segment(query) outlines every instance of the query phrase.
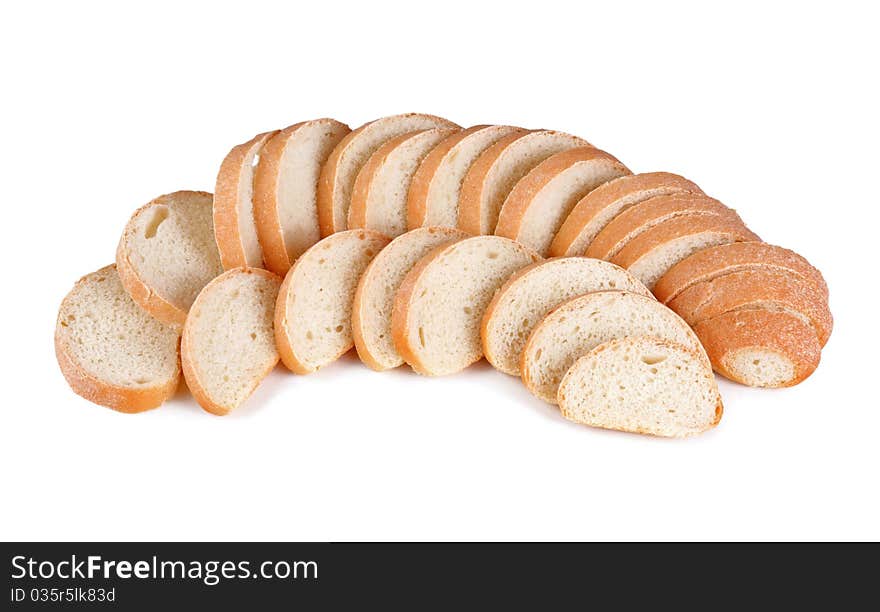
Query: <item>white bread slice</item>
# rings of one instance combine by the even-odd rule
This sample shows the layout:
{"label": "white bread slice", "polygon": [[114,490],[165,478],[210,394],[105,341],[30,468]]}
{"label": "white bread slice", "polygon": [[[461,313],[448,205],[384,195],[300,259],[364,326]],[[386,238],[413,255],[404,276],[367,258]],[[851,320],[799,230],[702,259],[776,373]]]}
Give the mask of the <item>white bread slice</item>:
{"label": "white bread slice", "polygon": [[627,208],[647,199],[662,195],[669,195],[677,193],[703,193],[698,186],[680,176],[665,172],[653,172],[622,177],[608,182],[592,191],[576,204],[560,228],[550,247],[550,256],[566,256],[583,255],[589,245],[607,223]]}
{"label": "white bread slice", "polygon": [[526,132],[523,128],[500,125],[478,125],[449,136],[429,153],[422,162],[414,175],[407,198],[407,225],[409,229],[434,226],[456,227],[458,220],[458,207],[462,184],[467,171],[482,152],[502,138],[514,133],[522,134]]}
{"label": "white bread slice", "polygon": [[265,143],[278,132],[273,131],[259,134],[247,142],[233,147],[222,162],[216,181],[213,205],[213,218],[215,239],[219,250],[223,268],[228,270],[240,266],[263,267],[263,256],[256,229],[254,210],[254,181],[255,167]]}
{"label": "white bread slice", "polygon": [[603,342],[628,336],[649,335],[681,344],[701,357],[707,369],[710,365],[697,337],[688,325],[673,311],[651,298],[624,291],[602,291],[579,296],[564,303],[545,317],[534,329],[527,342],[522,356],[521,371],[524,384],[537,397],[551,403],[556,403],[558,385],[565,373],[577,359]]}
{"label": "white bread slice", "polygon": [[425,156],[444,139],[459,130],[445,126],[431,129],[404,134],[388,141],[372,154],[358,174],[354,184],[348,216],[348,229],[367,228],[377,231],[391,238],[401,235],[407,228],[407,197],[413,177]]}
{"label": "white bread slice", "polygon": [[494,234],[502,204],[517,182],[540,163],[555,153],[579,147],[591,146],[589,142],[573,135],[547,130],[540,130],[523,133],[512,133],[499,140],[480,154],[468,170],[463,181],[460,193],[458,227],[471,234]]}
{"label": "white bread slice", "polygon": [[536,252],[510,239],[494,236],[476,236],[438,247],[420,260],[405,277],[396,295],[392,315],[392,337],[398,352],[417,373],[434,376],[450,374],[464,369],[481,358],[480,324],[484,313],[495,292],[512,273],[540,259]]}
{"label": "white bread slice", "polygon": [[553,155],[541,162],[516,184],[502,205],[495,230],[495,234],[516,240],[533,248],[543,256],[547,256],[552,240],[575,204],[591,191],[608,181],[631,173],[624,165],[611,155],[593,147],[576,147]]}
{"label": "white bread slice", "polygon": [[595,427],[666,437],[684,437],[704,432],[719,424],[723,411],[722,401],[714,377],[698,357],[685,347],[675,343],[645,336],[623,338],[604,343],[577,360],[566,373],[560,385],[557,398],[562,415],[571,421]]}
{"label": "white bread slice", "polygon": [[371,155],[388,140],[406,133],[439,127],[452,128],[461,127],[445,119],[431,115],[412,113],[377,119],[358,128],[346,135],[333,150],[323,167],[319,178],[317,200],[319,222],[322,236],[326,236],[347,229],[347,220],[353,187],[358,174]]}
{"label": "white bread slice", "polygon": [[353,342],[351,327],[353,301],[359,279],[370,262],[389,242],[388,238],[371,230],[362,229],[339,232],[323,239],[307,250],[290,269],[282,284],[275,312],[275,331],[276,343],[283,364],[298,375],[311,373],[332,362],[352,348]]}
{"label": "white bread slice", "polygon": [[380,371],[397,367],[405,363],[393,343],[391,329],[391,318],[395,296],[406,275],[420,259],[439,246],[468,237],[465,233],[450,227],[427,227],[413,230],[395,238],[372,260],[361,277],[355,294],[352,315],[352,329],[355,347],[361,360],[372,369]]}
{"label": "white bread slice", "polygon": [[204,286],[223,271],[213,230],[212,213],[212,195],[206,192],[178,191],[157,198],[135,211],[125,228],[117,249],[116,258],[117,270],[123,285],[134,301],[154,317],[167,324],[182,326],[190,306]]}
{"label": "white bread slice", "polygon": [[348,126],[329,117],[295,124],[280,131],[267,142],[261,152],[254,180],[254,208],[257,230],[266,268],[283,277],[298,257],[321,238],[317,208],[317,195],[318,179],[322,168],[335,147],[350,130]]}
{"label": "white bread slice", "polygon": [[196,299],[185,322],[181,343],[181,355],[185,380],[194,397],[204,410],[219,416],[225,415],[242,404],[278,362],[273,330],[274,308],[282,278],[270,272],[257,268],[237,268],[225,272],[206,285]]}
{"label": "white bread slice", "polygon": [[57,361],[66,380],[74,392],[92,402],[121,412],[134,413],[157,407],[173,394],[177,388],[180,371],[178,351],[180,334],[175,328],[161,324],[133,302],[122,286],[113,264],[81,278],[63,300],[59,309],[54,339]]}
{"label": "white bread slice", "polygon": [[613,290],[625,290],[651,298],[651,294],[643,284],[625,270],[608,262],[581,257],[549,259],[530,265],[511,276],[494,296],[483,318],[481,328],[482,347],[487,360],[497,369],[507,374],[519,376],[522,353],[528,338],[533,329],[550,311],[571,298],[594,291]]}

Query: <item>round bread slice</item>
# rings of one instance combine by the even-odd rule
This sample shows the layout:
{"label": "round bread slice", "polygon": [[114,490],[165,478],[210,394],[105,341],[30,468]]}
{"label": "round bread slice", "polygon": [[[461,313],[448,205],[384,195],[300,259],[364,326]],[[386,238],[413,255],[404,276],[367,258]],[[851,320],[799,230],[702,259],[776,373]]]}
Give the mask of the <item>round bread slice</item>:
{"label": "round bread slice", "polygon": [[372,229],[394,239],[407,230],[407,196],[413,177],[421,162],[430,151],[452,133],[459,131],[454,128],[441,127],[401,135],[388,141],[372,154],[357,176],[354,184],[348,218],[348,229],[365,228]]}
{"label": "round bread slice", "polygon": [[622,212],[604,227],[586,249],[585,256],[610,260],[630,241],[652,227],[669,219],[687,215],[721,215],[742,223],[737,213],[720,202],[703,194],[684,193],[667,196],[657,196],[634,205]]}
{"label": "round bread slice", "polygon": [[688,325],[673,311],[651,298],[624,291],[602,291],[579,296],[564,303],[545,317],[535,328],[529,337],[522,355],[521,369],[523,382],[534,395],[550,403],[556,403],[558,386],[565,373],[577,359],[603,342],[628,336],[649,335],[681,344],[701,357],[707,369],[710,365],[697,337]]}
{"label": "round bread slice", "polygon": [[319,179],[317,197],[318,216],[322,237],[347,229],[347,221],[352,192],[357,175],[372,154],[389,140],[406,133],[439,127],[448,128],[460,128],[446,119],[430,115],[411,113],[381,118],[366,124],[347,134],[333,150],[323,167]]}
{"label": "round bread slice", "polygon": [[407,225],[409,229],[434,226],[456,227],[458,220],[458,206],[462,184],[467,171],[482,152],[502,138],[514,133],[523,134],[527,131],[518,127],[499,125],[478,125],[449,136],[429,153],[419,166],[412,180],[407,199]]}
{"label": "round bread slice", "polygon": [[285,278],[279,294],[275,312],[275,338],[282,362],[292,371],[299,374],[311,373],[334,361],[351,349],[353,345],[351,324],[354,295],[360,278],[370,262],[389,242],[388,238],[371,230],[362,229],[339,232],[321,240],[309,249],[298,259]]}
{"label": "round bread slice", "polygon": [[236,146],[230,151],[222,163],[217,177],[213,203],[213,218],[215,238],[220,254],[221,260],[224,270],[242,266],[263,267],[263,256],[256,229],[254,210],[254,175],[259,156],[267,141],[278,132],[274,131],[260,134],[247,142]]}
{"label": "round bread slice", "polygon": [[355,347],[361,360],[373,370],[380,371],[397,367],[405,363],[393,343],[391,329],[391,317],[395,296],[406,275],[420,259],[439,246],[468,237],[465,233],[453,228],[443,227],[429,227],[412,230],[395,238],[372,260],[361,277],[355,294],[352,315],[352,329]]}
{"label": "round bread slice", "polygon": [[621,177],[608,182],[592,191],[576,204],[563,223],[550,246],[550,256],[567,256],[582,255],[598,233],[615,217],[629,207],[653,197],[681,193],[703,193],[697,185],[680,176],[665,172],[654,172]]}
{"label": "round bread slice", "polygon": [[328,117],[295,124],[280,131],[267,142],[260,154],[254,180],[254,207],[257,231],[267,269],[283,277],[298,257],[321,238],[317,208],[317,192],[318,180],[322,167],[335,147],[350,130],[348,126]]}
{"label": "round bread slice", "polygon": [[548,254],[551,242],[562,224],[576,203],[591,191],[610,180],[632,174],[625,166],[610,154],[593,147],[579,147],[552,155],[540,163],[516,184],[502,205],[494,234],[517,240],[531,247],[544,256]]}
{"label": "round bread slice", "polygon": [[434,376],[450,374],[464,369],[481,358],[480,324],[484,313],[495,292],[512,273],[540,259],[539,255],[527,247],[509,239],[495,236],[477,236],[438,247],[419,261],[404,278],[395,298],[392,314],[392,337],[399,354],[417,373]]}
{"label": "round bread slice", "polygon": [[205,192],[180,191],[158,197],[136,211],[126,226],[117,248],[116,259],[117,270],[123,285],[134,301],[154,317],[167,324],[182,326],[191,305],[202,288],[223,270],[213,230],[212,213],[212,195]]}
{"label": "round bread slice", "polygon": [[759,237],[743,226],[740,221],[717,215],[692,215],[668,219],[640,234],[626,244],[611,261],[630,271],[650,289],[675,264],[697,251],[722,244],[747,241],[760,241]]}
{"label": "round bread slice", "polygon": [[256,268],[238,268],[227,271],[213,280],[200,292],[186,320],[181,341],[181,355],[185,380],[198,403],[208,412],[220,416],[225,415],[243,403],[278,362],[278,353],[275,346],[273,327],[274,308],[282,278],[270,272]]}
{"label": "round bread slice", "polygon": [[481,333],[483,351],[488,361],[497,369],[507,374],[519,376],[522,353],[529,335],[537,324],[552,310],[569,299],[590,292],[609,290],[624,290],[652,298],[651,294],[643,284],[625,270],[608,262],[581,257],[551,259],[535,263],[517,272],[507,280],[491,301],[482,320]]}
{"label": "round bread slice", "polygon": [[63,375],[74,392],[91,402],[125,413],[136,413],[157,407],[175,393],[179,379],[179,332],[174,328],[160,323],[135,304],[123,288],[114,264],[82,277],[63,300],[59,309],[54,340],[57,360]]}
{"label": "round bread slice", "polygon": [[667,437],[684,437],[704,432],[719,424],[723,411],[722,401],[713,375],[693,352],[678,344],[646,336],[620,338],[602,344],[577,360],[566,373],[559,387],[557,399],[563,416],[572,421],[594,427]]}
{"label": "round bread slice", "polygon": [[812,374],[820,362],[821,350],[815,331],[798,317],[783,311],[757,310],[738,310],[696,323],[694,329],[704,346],[716,371],[730,380],[754,387],[776,388],[796,385]]}
{"label": "round bread slice", "polygon": [[507,135],[485,150],[474,162],[468,170],[463,181],[460,195],[458,227],[471,234],[494,234],[502,204],[517,182],[540,163],[552,155],[569,149],[591,146],[589,142],[573,135],[547,130],[539,130]]}
{"label": "round bread slice", "polygon": [[763,269],[783,270],[789,273],[797,275],[814,286],[827,301],[829,295],[828,287],[821,273],[802,256],[788,249],[761,242],[738,242],[705,249],[694,253],[671,268],[654,286],[654,292],[658,300],[666,304],[694,284],[713,280],[724,275],[744,270]]}

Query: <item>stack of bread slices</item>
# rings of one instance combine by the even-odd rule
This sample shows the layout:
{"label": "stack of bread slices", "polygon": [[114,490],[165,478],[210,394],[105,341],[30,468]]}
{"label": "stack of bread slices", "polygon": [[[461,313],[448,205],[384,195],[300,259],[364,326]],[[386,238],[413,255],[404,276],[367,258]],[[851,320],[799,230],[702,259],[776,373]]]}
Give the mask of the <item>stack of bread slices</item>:
{"label": "stack of bread slices", "polygon": [[831,329],[827,288],[820,273],[796,253],[760,242],[733,210],[704,194],[694,183],[670,173],[633,174],[618,159],[575,136],[555,131],[483,124],[466,129],[433,115],[407,114],[378,119],[353,130],[333,119],[310,120],[259,135],[232,149],[221,164],[214,193],[184,191],[163,195],[135,211],[120,237],[115,264],[82,278],[61,304],[54,340],[59,364],[72,389],[89,400],[128,413],[157,407],[174,392],[181,372],[202,408],[220,416],[241,405],[279,360],[295,374],[313,373],[355,347],[362,361],[377,372],[407,364],[418,373],[435,376],[455,373],[484,357],[500,371],[519,376],[534,395],[558,406],[566,418],[593,426],[666,436],[685,436],[717,425],[723,410],[712,370],[754,387],[797,384],[812,372]]}

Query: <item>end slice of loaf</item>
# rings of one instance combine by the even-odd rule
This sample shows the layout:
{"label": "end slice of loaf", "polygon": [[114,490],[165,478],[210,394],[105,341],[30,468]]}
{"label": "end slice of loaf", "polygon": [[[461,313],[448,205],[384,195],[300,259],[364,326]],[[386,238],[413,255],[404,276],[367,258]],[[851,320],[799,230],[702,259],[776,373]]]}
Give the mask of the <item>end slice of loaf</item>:
{"label": "end slice of loaf", "polygon": [[318,220],[317,201],[318,179],[322,168],[336,145],[351,131],[347,125],[330,118],[322,118],[295,124],[280,131],[267,141],[260,153],[254,180],[254,209],[257,232],[262,249],[265,264],[268,269],[283,277],[298,257],[321,238]]}
{"label": "end slice of loaf", "polygon": [[610,154],[593,147],[579,147],[554,154],[540,163],[520,180],[516,184],[503,203],[495,230],[495,234],[520,241],[545,256],[556,233],[576,203],[597,187],[613,179],[632,174],[625,166]]}
{"label": "end slice of loaf", "polygon": [[288,272],[280,291],[275,312],[275,328],[276,344],[285,367],[298,374],[312,373],[334,361],[353,347],[351,323],[354,295],[360,278],[370,262],[389,242],[388,238],[371,230],[362,229],[339,232],[321,240],[305,252]]}
{"label": "end slice of loaf", "polygon": [[136,211],[126,226],[117,248],[116,265],[122,283],[134,301],[154,317],[167,324],[182,326],[191,305],[202,288],[223,271],[213,229],[212,212],[212,194],[204,192],[179,191],[158,197]]}
{"label": "end slice of loaf", "polygon": [[598,233],[615,217],[629,207],[656,196],[686,193],[703,193],[697,185],[679,175],[663,172],[654,172],[621,177],[608,182],[592,191],[577,203],[563,223],[550,246],[550,256],[571,256],[582,255]]}
{"label": "end slice of loaf", "polygon": [[277,363],[279,357],[275,346],[273,326],[274,308],[282,278],[270,272],[256,268],[236,268],[223,273],[205,286],[194,303],[184,325],[181,343],[181,355],[185,380],[197,401],[206,411],[219,416],[225,415],[242,404]]}
{"label": "end slice of loaf", "polygon": [[509,239],[495,236],[477,236],[438,247],[419,261],[406,276],[396,295],[392,315],[392,335],[396,348],[405,361],[418,373],[435,376],[458,372],[481,358],[480,325],[484,313],[495,292],[511,274],[541,258],[527,247]]}
{"label": "end slice of loaf", "polygon": [[160,323],[133,302],[121,284],[115,266],[111,265],[85,276],[77,282],[60,305],[54,338],[56,355],[61,371],[74,392],[92,402],[121,412],[134,413],[158,407],[175,392],[179,379],[179,332],[174,328]]}
{"label": "end slice of loaf", "polygon": [[594,427],[667,437],[684,437],[704,432],[719,424],[723,411],[722,401],[714,377],[697,355],[681,345],[650,337],[641,336],[618,339],[600,345],[576,361],[566,373],[559,388],[558,401],[562,415],[569,420]]}
{"label": "end slice of loaf", "polygon": [[571,298],[595,291],[620,290],[632,292],[651,298],[651,294],[643,284],[625,270],[608,262],[581,257],[553,258],[535,263],[517,272],[508,279],[492,299],[482,320],[481,333],[483,351],[487,359],[496,369],[511,375],[520,375],[520,366],[523,349],[532,330],[550,311]]}
{"label": "end slice of loaf", "polygon": [[355,347],[361,360],[372,369],[380,371],[397,367],[405,363],[392,342],[391,319],[395,295],[406,275],[420,259],[439,246],[468,237],[465,233],[453,228],[443,227],[429,227],[412,230],[395,238],[372,260],[361,277],[355,294],[352,315],[352,329]]}

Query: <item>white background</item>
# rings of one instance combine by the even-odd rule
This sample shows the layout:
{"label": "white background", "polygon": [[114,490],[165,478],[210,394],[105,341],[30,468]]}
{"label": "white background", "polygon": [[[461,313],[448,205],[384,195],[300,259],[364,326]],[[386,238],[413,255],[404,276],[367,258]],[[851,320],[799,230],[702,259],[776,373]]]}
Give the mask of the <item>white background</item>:
{"label": "white background", "polygon": [[[0,538],[50,540],[679,539],[878,539],[880,442],[876,266],[878,237],[878,43],[872,3],[732,3],[724,10],[711,3],[542,2],[524,3],[235,3],[230,7],[217,3],[4,3],[0,20],[2,56],[3,324]],[[374,117],[411,111],[441,114],[461,124],[505,123],[570,131],[615,154],[635,172],[667,170],[683,174],[735,209],[763,239],[798,250],[823,271],[830,286],[836,327],[815,375],[796,388],[767,392],[720,382],[726,410],[719,428],[695,439],[671,441],[598,431],[568,423],[512,379],[482,363],[459,375],[432,380],[404,371],[374,374],[351,356],[311,377],[294,376],[279,367],[241,410],[225,419],[202,413],[183,387],[174,400],[150,413],[128,417],[90,404],[70,392],[55,362],[52,341],[57,305],[78,277],[111,262],[119,235],[132,210],[160,194],[180,189],[212,189],[217,168],[229,148],[254,134],[310,118],[332,115],[354,127]]]}

